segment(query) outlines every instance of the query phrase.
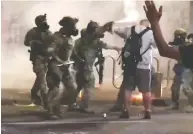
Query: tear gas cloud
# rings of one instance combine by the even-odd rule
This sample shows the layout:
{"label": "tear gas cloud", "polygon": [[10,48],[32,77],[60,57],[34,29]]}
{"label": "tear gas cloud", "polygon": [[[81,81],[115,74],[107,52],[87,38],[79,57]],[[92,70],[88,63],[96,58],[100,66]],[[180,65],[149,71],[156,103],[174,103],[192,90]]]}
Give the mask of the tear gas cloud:
{"label": "tear gas cloud", "polygon": [[[85,28],[90,20],[98,21],[101,25],[108,21],[115,20],[119,20],[119,17],[123,17],[122,11],[123,3],[120,1],[115,2],[107,1],[56,1],[48,1],[44,2],[40,1],[32,2],[19,1],[15,2],[6,1],[2,2],[3,8],[3,15],[5,19],[2,24],[8,28],[2,33],[5,33],[3,37],[5,41],[3,42],[2,47],[2,88],[29,88],[32,86],[35,75],[32,71],[32,66],[29,60],[29,54],[27,51],[28,48],[23,45],[23,40],[26,32],[31,28],[35,26],[34,19],[37,15],[47,13],[47,19],[50,26],[50,29],[53,33],[61,27],[57,24],[62,17],[67,16],[78,17],[79,21],[77,25],[78,29]],[[18,28],[14,28],[17,27],[24,26],[22,30],[22,35],[21,39],[19,43],[8,42],[10,36],[11,36],[12,40],[16,39],[15,35],[10,35],[10,34],[9,29],[10,26],[7,26],[7,23],[12,23],[11,26],[11,31],[14,32],[13,34],[17,33]],[[12,18],[17,16],[16,21],[17,25],[13,24]],[[106,38],[112,38],[110,35]]]}
{"label": "tear gas cloud", "polygon": [[[36,2],[18,1],[13,2],[9,1],[2,1],[2,18],[3,16],[2,25],[2,79],[2,87],[5,88],[28,88],[28,89],[32,86],[35,76],[32,70],[32,66],[29,60],[29,55],[27,51],[27,47],[23,46],[23,41],[25,33],[31,28],[35,26],[34,19],[37,15],[47,13],[47,19],[50,26],[50,30],[54,32],[59,29],[58,21],[64,16],[68,16],[77,17],[79,20],[77,26],[80,30],[86,27],[87,23],[91,20],[98,21],[101,25],[109,21],[115,21],[120,24],[130,22],[136,22],[145,17],[145,15],[142,6],[144,2],[129,0],[122,1],[50,1],[42,2],[34,1]],[[161,4],[164,6],[164,10],[163,17],[161,21],[162,26],[164,34],[168,41],[172,39],[172,33],[176,27],[184,27],[187,29],[189,13],[189,6],[188,2],[167,2],[159,1],[155,3]],[[106,34],[104,41],[106,41],[110,44],[123,46],[124,43],[122,39],[121,39],[115,35]],[[112,54],[110,55],[117,56],[117,53],[113,51],[105,51],[105,55]],[[105,78],[109,78],[112,76],[111,73],[106,71],[105,74]],[[9,41],[10,35],[13,41],[18,37],[20,40],[15,43]],[[15,32],[11,33],[10,29]],[[117,70],[120,72],[120,69]]]}

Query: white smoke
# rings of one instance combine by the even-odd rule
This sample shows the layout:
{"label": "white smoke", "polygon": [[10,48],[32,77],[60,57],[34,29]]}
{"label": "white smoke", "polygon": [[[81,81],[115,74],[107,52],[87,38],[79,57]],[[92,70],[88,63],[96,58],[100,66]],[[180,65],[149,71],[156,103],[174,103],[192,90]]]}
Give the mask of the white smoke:
{"label": "white smoke", "polygon": [[115,22],[119,23],[123,23],[128,22],[126,23],[131,22],[137,22],[139,19],[139,13],[137,9],[136,4],[137,4],[135,0],[125,0],[123,1],[124,7],[124,11],[125,17],[122,19]]}
{"label": "white smoke", "polygon": [[[48,22],[50,26],[50,31],[54,32],[58,30],[60,26],[57,24],[62,17],[67,16],[78,17],[79,21],[77,26],[79,30],[86,27],[89,21],[92,20],[99,22],[101,25],[109,21],[121,19],[120,18],[122,10],[122,2],[120,1],[79,1],[51,1],[25,2],[17,1],[15,2],[3,2],[4,6],[4,10],[3,14],[7,19],[8,12],[14,16],[18,14],[20,22],[23,22],[19,25],[25,26],[25,30],[21,32],[26,33],[30,29],[35,26],[34,20],[37,15],[44,14],[46,13],[47,15]],[[9,43],[4,42],[2,46],[3,46],[2,67],[2,88],[30,88],[33,83],[35,75],[32,71],[32,66],[29,60],[29,55],[27,51],[27,47],[23,46],[23,39],[19,44]],[[104,40],[108,40],[108,43],[115,45],[113,35],[107,35]],[[11,22],[11,17],[1,25],[6,27],[7,23]],[[10,8],[15,6],[21,5],[20,7]],[[6,35],[10,36],[10,32],[7,32]],[[20,12],[23,12],[21,17]],[[14,34],[13,37],[14,39]]]}
{"label": "white smoke", "polygon": [[[47,13],[47,18],[50,25],[50,31],[54,32],[59,29],[58,21],[64,16],[71,16],[76,17],[80,20],[78,23],[78,28],[81,29],[86,27],[87,23],[91,20],[98,21],[101,25],[109,21],[116,21],[120,23],[136,22],[145,17],[145,15],[142,6],[145,2],[132,0],[116,1],[74,1],[69,1],[14,1],[3,1],[2,4],[4,9],[1,14],[6,18],[7,22],[2,22],[2,28],[5,28],[7,24],[12,20],[7,14],[12,14],[20,17],[18,18],[22,20],[20,25],[26,28],[23,32],[24,33],[34,26],[34,18],[38,15],[42,14]],[[13,44],[6,44],[4,41],[2,44],[2,87],[7,88],[30,88],[34,80],[35,75],[32,71],[32,67],[29,58],[29,54],[27,53],[27,49],[23,44],[23,40],[19,45]],[[164,35],[167,39],[172,39],[173,34],[172,33],[176,27],[183,27],[187,28],[189,17],[189,6],[188,2],[181,2],[183,1],[176,2],[169,2],[159,1],[158,3],[164,6],[163,16],[161,20],[161,24]],[[104,39],[107,43],[120,46],[124,44],[123,40],[115,36],[107,34]],[[11,33],[3,33],[1,37],[6,38],[5,34],[9,35]],[[110,51],[106,53],[111,55],[115,53]],[[108,77],[112,75],[106,74],[104,75]],[[166,68],[165,66],[162,68]]]}

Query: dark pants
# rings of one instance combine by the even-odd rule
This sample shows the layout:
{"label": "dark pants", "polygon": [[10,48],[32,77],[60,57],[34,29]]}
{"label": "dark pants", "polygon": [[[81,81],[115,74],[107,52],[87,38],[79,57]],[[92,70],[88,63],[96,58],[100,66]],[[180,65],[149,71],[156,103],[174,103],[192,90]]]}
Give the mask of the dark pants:
{"label": "dark pants", "polygon": [[175,75],[174,78],[173,83],[171,87],[171,92],[172,92],[171,96],[172,100],[175,105],[179,105],[179,98],[180,92],[180,88],[182,81],[181,80],[181,76]]}
{"label": "dark pants", "polygon": [[82,89],[83,91],[83,95],[80,103],[80,107],[83,108],[88,108],[90,97],[90,93],[93,88],[94,90],[95,83],[95,79],[94,75],[93,70],[89,70],[84,68],[84,63],[83,65],[79,64],[81,65],[77,65],[76,68],[77,71],[76,76],[77,88],[78,86],[77,90],[78,88],[77,92],[78,90],[77,94],[78,96],[78,94]]}
{"label": "dark pants", "polygon": [[42,101],[44,106],[47,105],[47,98],[48,90],[46,78],[47,68],[47,60],[46,60],[42,57],[41,56],[37,56],[33,62],[32,61],[33,65],[33,70],[36,75],[36,79],[33,86],[31,90],[31,94],[32,100],[34,100],[38,99],[37,93],[38,93],[39,90],[40,92],[41,97],[41,101]]}
{"label": "dark pants", "polygon": [[[69,100],[68,104],[71,105],[75,102],[76,98],[76,86],[75,77],[74,77],[72,72],[70,72],[69,67],[69,65],[65,66],[64,65],[60,66],[58,66],[58,63],[54,61],[49,63],[49,76],[51,76],[51,78],[49,78],[49,83],[50,81],[49,87],[51,88],[49,92],[49,107],[52,114],[54,107],[59,107],[60,103],[61,103],[62,99],[64,96],[64,90],[65,88],[67,91]],[[64,86],[64,89],[63,89],[59,89],[60,83],[62,82]]]}

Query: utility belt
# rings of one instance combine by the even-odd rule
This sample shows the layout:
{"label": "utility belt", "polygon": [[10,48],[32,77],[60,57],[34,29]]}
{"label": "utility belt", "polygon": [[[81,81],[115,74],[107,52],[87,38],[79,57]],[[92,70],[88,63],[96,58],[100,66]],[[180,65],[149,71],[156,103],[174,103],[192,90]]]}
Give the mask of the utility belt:
{"label": "utility belt", "polygon": [[34,62],[36,59],[37,58],[42,58],[40,59],[44,60],[48,62],[50,59],[51,61],[51,56],[46,55],[45,53],[41,52],[37,53],[39,52],[33,52],[30,50],[27,51],[30,53],[30,61]]}

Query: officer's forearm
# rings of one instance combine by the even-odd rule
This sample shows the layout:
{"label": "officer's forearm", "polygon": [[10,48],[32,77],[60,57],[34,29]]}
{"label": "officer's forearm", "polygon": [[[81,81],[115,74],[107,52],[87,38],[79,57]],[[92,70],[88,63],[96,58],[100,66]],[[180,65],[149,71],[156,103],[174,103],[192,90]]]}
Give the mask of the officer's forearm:
{"label": "officer's forearm", "polygon": [[113,32],[120,37],[124,39],[126,38],[126,36],[124,32],[118,30],[114,30]]}
{"label": "officer's forearm", "polygon": [[64,61],[59,58],[53,51],[52,53],[51,53],[53,58],[60,63],[62,63],[62,65]]}
{"label": "officer's forearm", "polygon": [[58,62],[63,64],[64,61],[62,60],[57,56],[55,56],[55,58]]}
{"label": "officer's forearm", "polygon": [[122,48],[115,46],[113,46],[107,45],[106,49],[114,50],[119,51],[121,51]]}

